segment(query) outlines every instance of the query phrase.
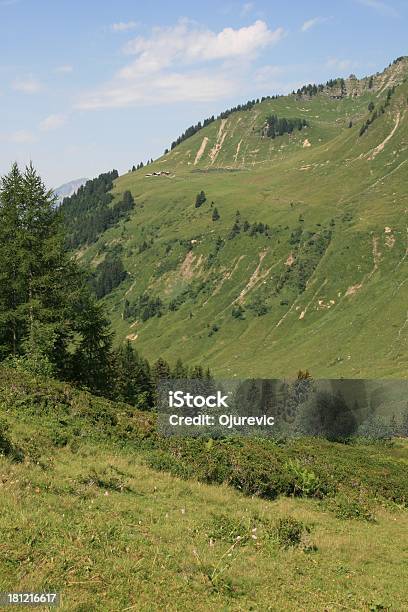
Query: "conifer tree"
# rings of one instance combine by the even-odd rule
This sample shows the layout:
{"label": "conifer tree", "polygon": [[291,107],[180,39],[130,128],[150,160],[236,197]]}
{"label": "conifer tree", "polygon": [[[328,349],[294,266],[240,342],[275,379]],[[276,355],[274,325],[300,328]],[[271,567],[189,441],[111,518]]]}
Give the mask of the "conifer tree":
{"label": "conifer tree", "polygon": [[212,216],[212,220],[215,221],[219,220],[220,219],[220,215],[216,207],[213,209]]}
{"label": "conifer tree", "polygon": [[35,365],[40,359],[48,362],[56,373],[91,387],[94,391],[101,392],[108,383],[107,369],[110,356],[110,332],[108,323],[101,309],[88,289],[83,274],[65,251],[60,212],[54,206],[55,200],[51,191],[47,190],[31,163],[22,175],[15,163],[8,175],[2,178],[0,191],[0,358],[23,355]]}

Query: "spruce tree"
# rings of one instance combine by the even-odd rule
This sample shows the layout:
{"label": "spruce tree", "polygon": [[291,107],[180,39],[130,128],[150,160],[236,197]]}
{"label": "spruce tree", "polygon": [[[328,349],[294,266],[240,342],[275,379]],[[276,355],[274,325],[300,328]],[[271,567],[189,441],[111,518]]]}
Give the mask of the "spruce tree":
{"label": "spruce tree", "polygon": [[219,212],[218,212],[217,208],[214,208],[212,214],[212,220],[215,221],[219,220],[220,218]]}
{"label": "spruce tree", "polygon": [[110,329],[104,314],[87,287],[85,276],[65,251],[60,212],[55,207],[55,199],[51,191],[47,190],[41,179],[30,163],[22,176],[15,163],[9,174],[1,180],[0,191],[0,358],[24,355],[26,360],[35,366],[43,359],[61,376],[91,387],[99,393],[108,385],[108,365],[110,358]]}
{"label": "spruce tree", "polygon": [[24,302],[24,281],[21,276],[20,271],[23,255],[20,247],[21,235],[21,205],[23,194],[22,176],[18,168],[17,164],[13,164],[10,173],[2,178],[0,186],[0,359],[12,354],[17,355],[20,350],[22,340],[25,334],[25,328],[23,324],[23,317],[22,306]]}

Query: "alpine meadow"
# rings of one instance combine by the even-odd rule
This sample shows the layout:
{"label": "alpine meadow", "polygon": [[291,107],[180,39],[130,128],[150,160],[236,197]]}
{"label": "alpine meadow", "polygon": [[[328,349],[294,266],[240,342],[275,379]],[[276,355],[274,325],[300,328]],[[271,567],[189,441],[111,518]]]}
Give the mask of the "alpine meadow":
{"label": "alpine meadow", "polygon": [[315,376],[360,378],[403,377],[407,370],[407,314],[406,255],[407,251],[406,206],[407,191],[408,59],[402,56],[379,74],[364,78],[334,79],[323,85],[310,85],[291,95],[251,101],[191,128],[163,156],[120,177],[113,173],[88,183],[62,204],[70,241],[79,262],[90,268],[103,285],[101,292],[119,342],[127,339],[147,357],[205,361],[216,374],[227,376],[286,376],[301,368],[311,370]]}
{"label": "alpine meadow", "polygon": [[[0,607],[51,609],[56,605],[65,612],[170,611],[405,612],[408,608],[408,223],[408,56],[390,57],[388,67],[379,67],[373,46],[383,44],[388,53],[399,46],[405,3],[356,0],[329,9],[319,2],[305,21],[271,31],[264,20],[269,3],[218,3],[214,10],[198,5],[176,23],[167,4],[136,9],[126,0],[82,5],[80,17],[67,2],[32,8],[25,0],[0,3],[9,62],[0,63],[1,99],[16,130],[0,134],[11,150],[0,156]],[[300,43],[309,36],[310,54],[303,60],[301,46],[287,61],[287,72],[316,68],[315,50],[319,50],[320,66],[334,68],[331,78],[305,84],[284,74],[281,86],[267,85],[285,70],[269,62],[278,43],[290,45],[296,35]],[[355,22],[374,55],[368,62],[330,56],[327,36],[358,53]],[[170,138],[162,156],[150,154],[187,106],[207,111]],[[387,34],[392,23],[396,44],[371,37],[371,24]],[[21,57],[12,26],[21,16]],[[264,83],[266,95],[245,100],[252,82],[255,96]],[[184,2],[175,2],[170,10],[186,12]],[[112,40],[125,40],[118,54]]]}

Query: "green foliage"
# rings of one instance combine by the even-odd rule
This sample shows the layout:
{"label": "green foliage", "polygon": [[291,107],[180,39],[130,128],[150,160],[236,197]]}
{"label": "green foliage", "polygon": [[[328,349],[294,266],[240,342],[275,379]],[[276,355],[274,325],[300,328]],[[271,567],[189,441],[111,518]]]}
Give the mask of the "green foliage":
{"label": "green foliage", "polygon": [[356,432],[356,436],[374,441],[375,440],[380,440],[385,441],[390,440],[397,432],[393,431],[389,423],[386,423],[381,417],[374,415],[370,415],[364,422],[360,424]]}
{"label": "green foliage", "polygon": [[288,472],[293,478],[292,480],[294,487],[293,491],[294,495],[319,498],[324,497],[328,492],[327,484],[322,482],[320,477],[316,475],[313,471],[307,469],[297,460],[290,460],[284,465]]}
{"label": "green foliage", "polygon": [[46,189],[39,176],[30,164],[22,175],[15,163],[9,174],[2,178],[0,190],[0,263],[3,273],[0,278],[0,359],[10,357],[15,367],[37,373],[54,374],[91,386],[97,391],[101,391],[107,383],[106,368],[110,346],[110,333],[107,320],[85,285],[83,274],[64,249],[64,239],[61,229],[61,215],[55,208],[53,194]]}
{"label": "green foliage", "polygon": [[266,315],[268,311],[268,307],[264,300],[261,296],[257,296],[253,301],[248,304],[247,308],[253,312],[257,317],[260,317]]}
{"label": "green foliage", "polygon": [[342,519],[351,519],[360,520],[372,523],[376,521],[374,514],[373,514],[369,504],[360,493],[360,496],[352,495],[337,494],[336,496],[328,501],[328,506],[331,511],[333,511],[336,517]]}
{"label": "green foliage", "polygon": [[23,451],[19,448],[15,447],[9,436],[9,430],[10,428],[8,423],[0,414],[0,456],[3,455],[10,458],[13,461],[19,462],[24,459],[24,455]]}
{"label": "green foliage", "polygon": [[111,465],[99,470],[94,468],[92,468],[88,475],[81,478],[81,482],[89,486],[95,486],[106,491],[125,492],[130,492],[131,488],[127,485],[126,479],[123,478],[124,474]]}
{"label": "green foliage", "polygon": [[248,521],[240,520],[239,521],[226,514],[217,514],[214,515],[209,531],[209,537],[215,540],[219,540],[227,542],[231,544],[238,542],[242,545],[248,543],[251,537],[252,525]]}
{"label": "green foliage", "polygon": [[290,134],[296,129],[300,131],[301,130],[309,125],[305,119],[295,118],[288,119],[286,118],[280,118],[276,115],[271,115],[266,118],[266,136],[267,136],[273,139],[278,136],[281,136],[285,134]]}
{"label": "green foliage", "polygon": [[205,204],[206,198],[206,196],[204,191],[200,191],[197,195],[195,201],[195,208],[197,208],[201,207],[204,202]]}
{"label": "green foliage", "polygon": [[218,221],[220,219],[220,215],[217,208],[215,206],[212,212],[212,221]]}
{"label": "green foliage", "polygon": [[113,182],[118,176],[117,170],[102,174],[97,178],[89,181],[73,195],[63,200],[60,209],[63,217],[67,235],[67,245],[69,249],[74,249],[85,244],[89,244],[96,241],[105,230],[114,225],[134,208],[135,203],[131,192],[127,190],[124,192],[121,200],[112,205],[113,197],[110,192],[113,186]]}
{"label": "green foliage", "polygon": [[126,313],[126,319],[134,319],[139,318],[144,322],[151,318],[156,316],[158,317],[162,316],[163,310],[163,305],[162,300],[158,297],[152,297],[147,293],[143,293],[137,298],[136,302],[127,305],[125,315]]}
{"label": "green foliage", "polygon": [[274,535],[279,546],[284,549],[295,548],[301,546],[303,534],[310,532],[310,528],[301,521],[291,517],[280,518],[274,530]]}
{"label": "green foliage", "polygon": [[245,319],[244,312],[245,314],[245,309],[239,304],[238,306],[234,306],[231,312],[232,317],[236,319],[244,320]]}
{"label": "green foliage", "polygon": [[106,258],[96,267],[95,272],[91,275],[90,284],[95,293],[96,297],[99,299],[110,293],[114,289],[120,285],[127,277],[127,273],[124,268],[122,261],[118,255],[114,254],[108,254]]}

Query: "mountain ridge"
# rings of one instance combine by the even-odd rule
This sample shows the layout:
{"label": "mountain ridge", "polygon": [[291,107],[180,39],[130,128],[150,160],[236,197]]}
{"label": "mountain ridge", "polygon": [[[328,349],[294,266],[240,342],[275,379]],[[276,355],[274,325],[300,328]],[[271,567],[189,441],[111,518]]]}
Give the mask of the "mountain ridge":
{"label": "mountain ridge", "polygon": [[[351,89],[340,98],[318,91],[316,95],[296,94],[265,99],[251,108],[211,122],[148,166],[121,176],[112,185],[113,206],[129,191],[134,199],[134,209],[99,236],[96,242],[82,245],[77,256],[94,270],[114,256],[123,264],[127,276],[104,299],[119,339],[129,339],[146,357],[203,361],[223,376],[288,376],[300,368],[309,368],[315,376],[340,377],[402,376],[408,365],[406,346],[407,314],[401,304],[406,303],[406,182],[403,178],[407,159],[407,58],[403,56],[379,74],[358,81],[364,83],[356,96]],[[272,138],[265,135],[265,125],[271,114],[288,121],[297,118],[306,119],[309,125]],[[206,200],[196,207],[196,195],[203,190]]]}

